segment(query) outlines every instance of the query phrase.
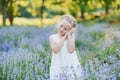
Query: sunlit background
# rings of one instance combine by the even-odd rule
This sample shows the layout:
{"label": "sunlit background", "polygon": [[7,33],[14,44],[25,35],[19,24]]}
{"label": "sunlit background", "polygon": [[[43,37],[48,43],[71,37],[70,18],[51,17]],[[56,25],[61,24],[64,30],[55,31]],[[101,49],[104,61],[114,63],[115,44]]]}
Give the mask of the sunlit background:
{"label": "sunlit background", "polygon": [[22,25],[29,26],[39,26],[43,23],[45,24],[43,25],[48,25],[55,24],[58,19],[59,19],[61,15],[66,14],[70,14],[74,16],[79,22],[84,21],[93,21],[104,22],[108,22],[119,23],[120,18],[119,13],[120,15],[120,1],[118,0],[1,0],[0,3],[0,25],[8,25],[6,26],[13,25]]}
{"label": "sunlit background", "polygon": [[[120,0],[0,0],[0,80],[49,80],[49,69],[51,61],[51,57],[52,55],[50,46],[49,41],[48,39],[50,35],[56,32],[55,28],[56,24],[59,20],[64,14],[69,14],[75,17],[76,18],[78,23],[76,28],[76,39],[75,41],[78,58],[83,68],[84,73],[83,78],[83,80],[120,80]],[[82,79],[77,79],[80,80]]]}

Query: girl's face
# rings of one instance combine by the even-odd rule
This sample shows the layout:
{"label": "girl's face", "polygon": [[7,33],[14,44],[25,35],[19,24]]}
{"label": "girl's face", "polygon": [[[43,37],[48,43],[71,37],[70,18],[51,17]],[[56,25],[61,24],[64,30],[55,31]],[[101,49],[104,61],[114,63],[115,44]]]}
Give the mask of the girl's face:
{"label": "girl's face", "polygon": [[58,32],[59,32],[61,36],[63,36],[72,29],[71,25],[68,23],[66,24],[61,24],[61,25],[58,30]]}

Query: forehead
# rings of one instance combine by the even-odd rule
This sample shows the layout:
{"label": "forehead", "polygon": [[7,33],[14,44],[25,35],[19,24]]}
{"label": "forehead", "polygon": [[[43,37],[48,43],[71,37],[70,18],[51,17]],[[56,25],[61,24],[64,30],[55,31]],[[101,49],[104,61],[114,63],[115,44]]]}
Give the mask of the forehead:
{"label": "forehead", "polygon": [[68,29],[73,27],[69,24],[71,23],[65,22],[64,21],[61,25],[63,27]]}

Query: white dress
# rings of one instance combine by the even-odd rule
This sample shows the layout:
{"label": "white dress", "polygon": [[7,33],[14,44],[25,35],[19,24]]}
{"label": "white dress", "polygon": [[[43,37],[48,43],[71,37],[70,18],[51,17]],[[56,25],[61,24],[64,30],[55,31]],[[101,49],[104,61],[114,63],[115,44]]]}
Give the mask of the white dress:
{"label": "white dress", "polygon": [[[53,53],[52,51],[52,56],[50,70],[50,80],[83,80],[81,79],[82,75],[82,69],[81,64],[80,64],[78,59],[77,56],[76,51],[73,52],[75,53],[69,53],[67,49],[67,41],[65,41],[61,49],[58,53]],[[59,34],[54,34],[51,36],[55,41],[57,43],[58,43],[60,39],[58,35]]]}

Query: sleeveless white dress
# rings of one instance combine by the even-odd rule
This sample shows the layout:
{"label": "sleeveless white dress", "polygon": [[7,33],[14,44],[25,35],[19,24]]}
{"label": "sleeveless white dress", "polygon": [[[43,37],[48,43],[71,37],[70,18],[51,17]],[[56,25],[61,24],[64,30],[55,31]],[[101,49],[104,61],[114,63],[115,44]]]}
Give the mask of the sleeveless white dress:
{"label": "sleeveless white dress", "polygon": [[[52,52],[52,56],[50,70],[50,80],[83,80],[81,79],[82,75],[82,69],[81,64],[80,64],[78,59],[77,56],[76,51],[73,52],[75,53],[69,53],[67,49],[67,41],[65,41],[60,51],[57,53]],[[59,36],[57,35],[59,34],[53,34],[53,35],[49,37],[52,37],[55,41],[57,44],[60,40]]]}

